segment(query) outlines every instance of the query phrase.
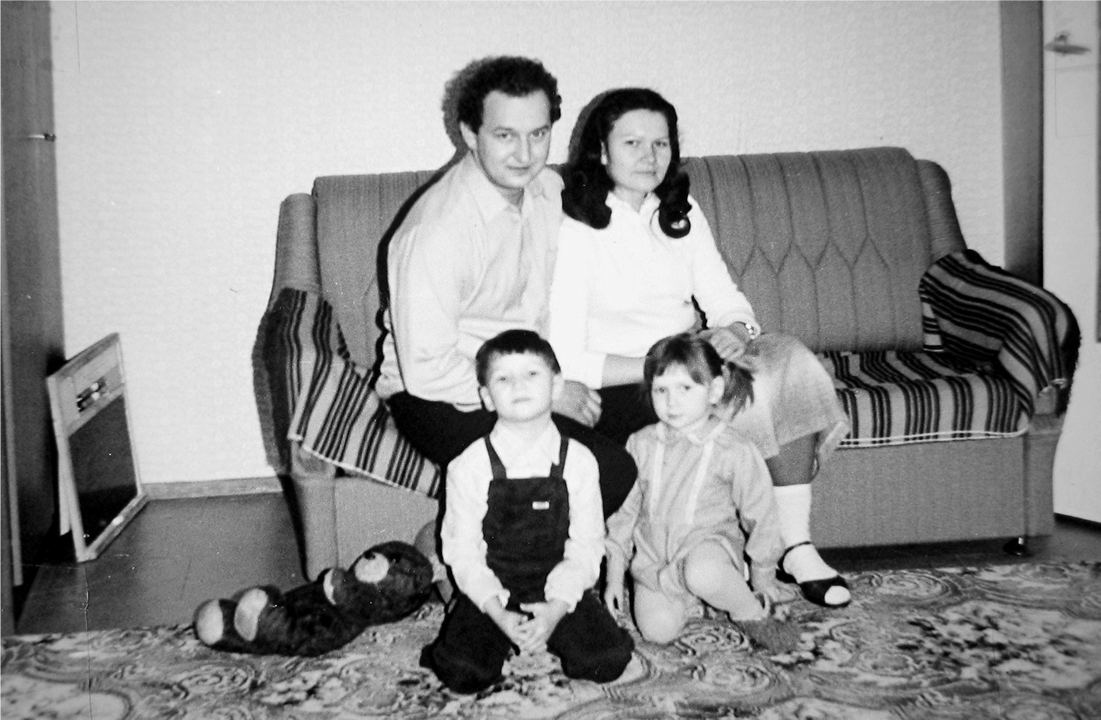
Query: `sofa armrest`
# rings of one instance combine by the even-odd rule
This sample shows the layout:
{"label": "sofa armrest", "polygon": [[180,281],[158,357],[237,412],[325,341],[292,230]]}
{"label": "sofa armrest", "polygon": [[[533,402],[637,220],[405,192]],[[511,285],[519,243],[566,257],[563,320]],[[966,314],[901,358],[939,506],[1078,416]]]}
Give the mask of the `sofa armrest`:
{"label": "sofa armrest", "polygon": [[950,253],[965,249],[965,244],[952,197],[950,180],[946,172],[938,163],[928,160],[917,160],[918,174],[924,193],[930,235],[932,256],[934,260]]}
{"label": "sofa armrest", "polygon": [[924,342],[927,352],[943,351],[997,368],[1008,376],[1023,407],[1032,416],[1040,403],[1053,404],[1056,414],[1065,410],[1080,345],[1079,327],[1071,310],[1052,293],[988,264],[974,250],[963,250],[942,257],[930,267],[920,281],[919,292],[922,301]]}
{"label": "sofa armrest", "polygon": [[311,195],[303,193],[289,195],[281,204],[277,228],[274,278],[268,302],[269,309],[276,302],[282,289],[288,288],[320,294],[321,284],[316,228],[316,203]]}
{"label": "sofa armrest", "polygon": [[1040,416],[1061,415],[1065,412],[1069,398],[1070,383],[1061,383],[1057,384],[1050,384],[1041,389],[1037,397],[1034,408],[1034,416]]}
{"label": "sofa armrest", "polygon": [[308,383],[314,369],[314,356],[311,333],[315,323],[314,295],[292,287],[277,287],[273,292],[273,297],[260,322],[252,353],[254,392],[267,459],[277,475],[284,476],[292,473],[292,449],[288,437],[295,401],[304,383]]}

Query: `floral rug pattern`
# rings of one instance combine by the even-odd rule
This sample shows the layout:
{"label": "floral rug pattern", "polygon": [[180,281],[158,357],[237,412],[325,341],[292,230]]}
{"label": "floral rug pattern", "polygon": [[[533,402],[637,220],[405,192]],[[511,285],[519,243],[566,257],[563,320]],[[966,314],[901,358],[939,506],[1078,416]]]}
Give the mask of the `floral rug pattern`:
{"label": "floral rug pattern", "polygon": [[1101,718],[1101,563],[1048,563],[857,573],[849,576],[855,601],[843,610],[824,610],[800,600],[793,605],[793,619],[802,630],[800,646],[794,653],[768,656],[751,648],[738,628],[712,612],[694,621],[676,643],[662,647],[641,641],[624,677],[608,686],[566,680],[551,654],[513,656],[502,681],[489,692],[470,697],[449,692],[417,662],[421,647],[433,639],[442,617],[442,606],[431,603],[401,622],[371,628],[343,649],[316,658],[262,657],[216,652],[199,643],[189,626],[146,628],[59,635],[19,636],[3,639],[1,715],[7,720],[161,718],[216,720],[387,718],[559,718],[573,720],[768,718],[780,719],[929,718],[952,720]]}

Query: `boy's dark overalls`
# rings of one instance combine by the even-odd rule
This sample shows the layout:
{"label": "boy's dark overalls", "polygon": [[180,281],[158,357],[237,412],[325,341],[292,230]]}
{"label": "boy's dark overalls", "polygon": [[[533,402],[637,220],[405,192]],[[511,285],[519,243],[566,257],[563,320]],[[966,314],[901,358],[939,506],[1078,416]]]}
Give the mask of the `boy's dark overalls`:
{"label": "boy's dark overalls", "polygon": [[[557,464],[551,466],[549,477],[507,478],[504,466],[487,436],[484,440],[493,474],[488,490],[487,509],[482,528],[487,547],[487,564],[510,593],[507,609],[518,612],[522,603],[543,602],[546,577],[563,558],[570,522],[568,489],[562,473],[569,441],[563,436]],[[500,678],[503,664],[515,646],[488,615],[479,609],[459,591],[435,642],[423,650],[421,663],[434,670],[444,684],[456,692],[470,693],[485,689]],[[567,677],[605,682],[619,678],[630,659],[634,644],[629,634],[617,624],[592,590],[585,592],[573,611],[564,616],[548,639],[547,648],[561,659],[563,671]]]}

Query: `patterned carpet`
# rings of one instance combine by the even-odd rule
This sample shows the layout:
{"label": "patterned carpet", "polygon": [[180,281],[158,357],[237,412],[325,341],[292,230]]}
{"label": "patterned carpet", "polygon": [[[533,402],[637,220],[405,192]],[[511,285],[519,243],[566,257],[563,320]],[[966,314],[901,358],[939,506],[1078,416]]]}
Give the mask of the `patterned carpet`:
{"label": "patterned carpet", "polygon": [[121,718],[233,719],[262,718],[567,718],[571,719],[678,718],[941,718],[959,720],[994,718],[1101,718],[1101,564],[1030,564],[852,574],[853,605],[831,612],[799,601],[793,613],[803,632],[798,652],[770,657],[754,651],[734,626],[710,615],[694,622],[678,643],[665,647],[641,643],[625,677],[608,686],[565,680],[554,657],[542,654],[511,659],[502,684],[482,696],[452,695],[417,664],[419,649],[434,637],[443,611],[433,603],[402,622],[370,629],[342,650],[314,659],[244,656],[215,652],[199,644],[187,626],[7,638],[3,643],[1,714],[5,720],[55,718],[110,720]]}

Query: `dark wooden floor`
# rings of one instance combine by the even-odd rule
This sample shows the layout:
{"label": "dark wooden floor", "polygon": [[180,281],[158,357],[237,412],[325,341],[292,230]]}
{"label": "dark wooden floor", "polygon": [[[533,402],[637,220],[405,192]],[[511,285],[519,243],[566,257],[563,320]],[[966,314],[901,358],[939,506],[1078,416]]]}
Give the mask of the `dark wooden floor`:
{"label": "dark wooden floor", "polygon": [[[207,598],[228,597],[250,585],[271,584],[287,590],[304,582],[290,518],[284,499],[276,493],[208,498],[151,501],[96,560],[80,564],[64,560],[38,568],[17,621],[17,632],[21,634],[189,623],[195,608]],[[1002,551],[1004,540],[903,547],[823,550],[825,557],[842,571],[1006,562],[1017,560]],[[1031,560],[1101,560],[1101,526],[1058,517],[1054,536],[1030,546]]]}
{"label": "dark wooden floor", "polygon": [[150,501],[98,558],[85,563],[65,562],[39,567],[15,627],[20,634],[184,623],[190,622],[195,608],[206,599],[231,595],[250,585],[271,584],[286,590],[304,582],[290,517],[282,494],[253,494],[247,495]]}

